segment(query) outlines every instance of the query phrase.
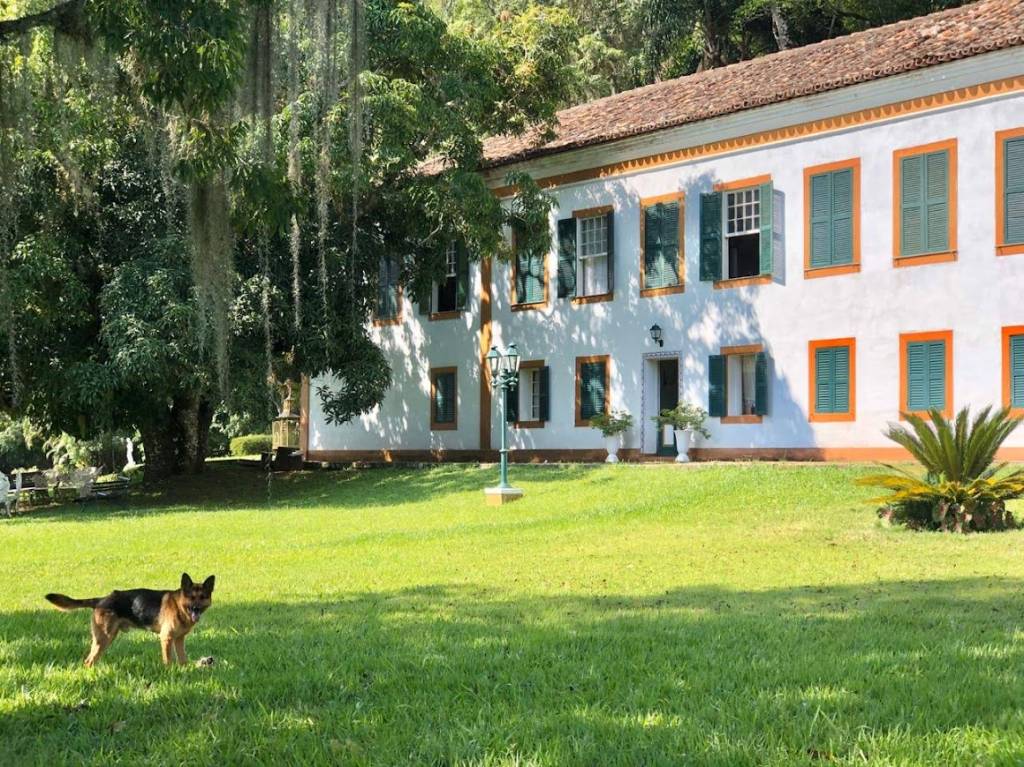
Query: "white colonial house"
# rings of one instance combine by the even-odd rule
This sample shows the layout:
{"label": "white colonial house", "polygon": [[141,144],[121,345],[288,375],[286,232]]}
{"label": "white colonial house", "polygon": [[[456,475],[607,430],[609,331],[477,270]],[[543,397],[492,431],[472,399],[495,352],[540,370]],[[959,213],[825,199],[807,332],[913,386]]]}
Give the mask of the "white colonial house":
{"label": "white colonial house", "polygon": [[[630,411],[635,420],[623,457],[655,456],[668,450],[650,417],[681,400],[707,408],[710,437],[696,442],[695,458],[876,459],[897,456],[882,431],[903,412],[1007,404],[1024,411],[1024,0],[987,0],[961,8],[630,91],[563,111],[555,139],[497,138],[486,143],[487,180],[501,198],[515,191],[504,186],[508,171],[527,170],[559,203],[550,223],[554,246],[545,258],[511,264],[474,259],[452,246],[448,279],[420,306],[383,270],[382,300],[373,331],[392,364],[394,384],[379,408],[341,427],[328,425],[306,383],[302,443],[311,460],[478,458],[494,455],[501,412],[486,380],[484,354],[515,342],[523,358],[519,389],[511,405],[510,443],[518,460],[590,459],[604,456],[602,436],[586,424],[592,414],[613,408]],[[1005,455],[1024,459],[1023,429],[1012,437]]]}

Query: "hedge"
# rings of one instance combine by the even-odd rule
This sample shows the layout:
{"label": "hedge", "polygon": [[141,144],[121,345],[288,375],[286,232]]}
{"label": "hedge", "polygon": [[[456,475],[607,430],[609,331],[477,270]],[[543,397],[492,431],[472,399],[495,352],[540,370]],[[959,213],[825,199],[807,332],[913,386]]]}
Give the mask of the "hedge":
{"label": "hedge", "polygon": [[272,438],[270,434],[255,434],[253,435],[246,435],[234,438],[230,442],[230,451],[231,455],[237,457],[242,456],[253,455],[271,452]]}

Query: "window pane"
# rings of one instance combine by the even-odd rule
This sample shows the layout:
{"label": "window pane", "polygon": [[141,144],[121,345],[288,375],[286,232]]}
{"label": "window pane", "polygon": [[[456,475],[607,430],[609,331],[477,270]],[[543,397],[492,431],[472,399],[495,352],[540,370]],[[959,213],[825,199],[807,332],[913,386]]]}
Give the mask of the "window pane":
{"label": "window pane", "polygon": [[755,385],[756,375],[755,369],[756,361],[756,355],[743,355],[741,362],[742,409],[742,414],[747,415],[751,415],[755,413],[756,400]]}

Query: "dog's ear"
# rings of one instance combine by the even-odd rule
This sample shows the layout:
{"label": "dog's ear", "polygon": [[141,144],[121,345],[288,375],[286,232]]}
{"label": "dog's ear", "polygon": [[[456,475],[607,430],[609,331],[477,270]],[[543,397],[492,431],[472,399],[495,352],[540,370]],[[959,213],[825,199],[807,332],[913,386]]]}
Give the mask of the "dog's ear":
{"label": "dog's ear", "polygon": [[190,590],[193,586],[193,581],[187,573],[182,573],[181,580],[181,590]]}
{"label": "dog's ear", "polygon": [[209,594],[213,593],[215,582],[215,576],[211,575],[204,581],[203,586],[205,591]]}

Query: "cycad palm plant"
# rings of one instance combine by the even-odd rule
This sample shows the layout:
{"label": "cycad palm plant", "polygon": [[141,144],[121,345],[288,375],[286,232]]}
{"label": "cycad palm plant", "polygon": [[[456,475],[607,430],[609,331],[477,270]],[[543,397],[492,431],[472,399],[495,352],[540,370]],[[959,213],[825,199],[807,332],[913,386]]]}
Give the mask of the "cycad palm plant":
{"label": "cycad palm plant", "polygon": [[890,490],[892,494],[873,500],[884,503],[883,514],[894,520],[913,526],[961,532],[1012,527],[1016,524],[1006,505],[1006,501],[1024,496],[1024,469],[1009,469],[1005,463],[995,463],[998,448],[1021,422],[1006,408],[995,410],[987,406],[971,420],[969,408],[963,408],[952,421],[935,409],[930,410],[927,418],[912,414],[904,414],[908,426],[891,424],[886,433],[889,438],[907,450],[924,468],[924,476],[887,464],[883,466],[891,472],[863,477],[858,483]]}

